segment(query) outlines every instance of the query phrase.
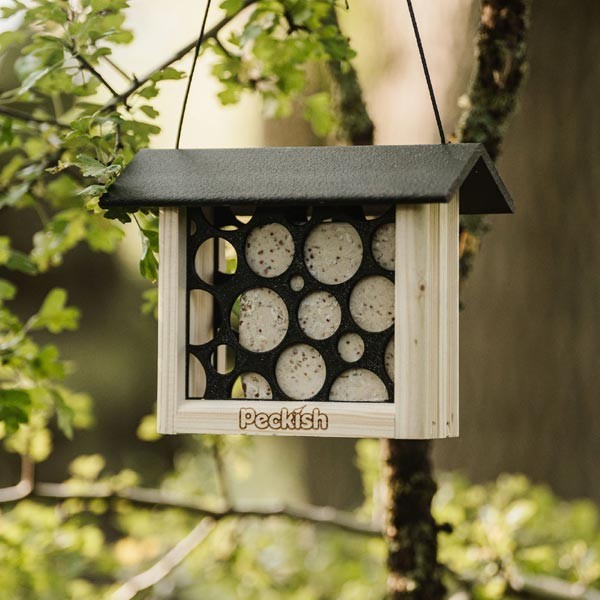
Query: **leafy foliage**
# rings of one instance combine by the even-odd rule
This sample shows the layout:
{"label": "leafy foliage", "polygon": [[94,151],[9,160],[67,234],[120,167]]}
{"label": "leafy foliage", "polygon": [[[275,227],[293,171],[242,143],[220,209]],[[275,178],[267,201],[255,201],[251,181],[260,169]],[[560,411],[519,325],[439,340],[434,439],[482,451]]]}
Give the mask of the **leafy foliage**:
{"label": "leafy foliage", "polygon": [[[34,234],[28,251],[13,248],[8,237],[0,237],[0,267],[32,275],[60,266],[66,254],[82,242],[96,252],[113,252],[124,235],[120,225],[106,216],[128,223],[130,216],[120,210],[107,214],[98,207],[98,199],[137,151],[149,145],[151,136],[160,131],[154,121],[158,115],[151,103],[164,81],[181,79],[183,73],[171,65],[158,70],[140,82],[130,80],[130,91],[120,96],[103,73],[115,68],[110,59],[114,45],[132,42],[132,35],[125,25],[126,0],[86,0],[78,4],[65,1],[36,0],[26,4],[15,0],[2,7],[2,16],[21,19],[20,29],[1,34],[0,49],[20,51],[13,65],[17,84],[0,95],[0,210],[20,211],[40,221],[41,228]],[[344,64],[354,55],[341,31],[327,22],[332,6],[331,1],[263,0],[256,2],[224,2],[223,9],[231,16],[250,4],[254,5],[239,33],[231,33],[225,46],[214,38],[208,46],[216,55],[214,73],[224,86],[219,96],[224,104],[237,102],[244,91],[259,92],[268,116],[287,116],[306,87],[308,66],[334,60]],[[0,416],[10,436],[38,410],[57,417],[64,432],[71,435],[72,393],[60,385],[67,371],[54,346],[37,347],[30,335],[42,327],[53,333],[76,327],[77,310],[64,308],[65,291],[51,291],[39,312],[23,324],[6,304],[17,294],[13,283],[1,278],[0,287],[2,347],[0,367],[12,375],[3,379]],[[140,271],[143,277],[155,283],[158,271],[158,219],[154,213],[134,214],[141,238]],[[328,92],[319,92],[305,99],[305,114],[319,135],[326,136],[336,125]],[[156,313],[156,293],[149,290],[145,297],[144,312]]]}
{"label": "leafy foliage", "polygon": [[[264,1],[257,2],[255,8],[241,31],[231,33],[225,44],[215,39],[211,46],[219,60],[213,65],[213,73],[224,86],[218,97],[224,105],[238,102],[244,90],[254,90],[259,92],[263,100],[263,110],[266,117],[286,117],[292,113],[295,99],[299,98],[306,88],[309,76],[307,65],[317,65],[334,61],[346,66],[355,54],[338,28],[330,23],[332,2],[325,0],[302,0]],[[336,118],[331,106],[331,99],[328,92],[322,91],[304,98],[304,115],[311,124],[316,134],[324,138],[336,128]],[[236,0],[227,0],[222,6],[229,11],[237,11],[242,4]]]}
{"label": "leafy foliage", "polygon": [[[0,579],[14,586],[15,598],[64,597],[100,599],[114,592],[121,583],[154,564],[184,538],[198,522],[198,516],[179,507],[144,508],[126,500],[105,500],[109,491],[126,490],[139,483],[136,474],[128,470],[112,475],[107,473],[101,455],[79,456],[70,466],[71,476],[61,486],[69,498],[59,501],[55,510],[29,499],[18,503],[15,508],[0,512],[0,554],[8,558],[0,565]],[[588,501],[563,502],[543,486],[534,486],[524,476],[503,476],[488,485],[471,485],[461,477],[444,475],[433,506],[437,521],[453,529],[441,537],[441,555],[448,568],[447,583],[453,591],[467,590],[471,598],[490,600],[506,597],[531,597],[531,589],[519,588],[527,578],[540,574],[557,576],[566,581],[600,589],[600,522],[597,508]],[[385,595],[385,542],[381,539],[276,517],[264,519],[231,516],[220,521],[210,536],[176,569],[172,570],[151,597],[204,598],[302,598],[383,599]],[[203,506],[218,508],[221,504],[218,479],[213,458],[213,439],[197,438],[192,446],[177,458],[178,469],[164,479],[161,489],[165,497],[173,493],[198,499]],[[365,504],[356,511],[363,516],[381,514],[380,474],[377,441],[363,439],[356,448],[365,484]],[[231,437],[225,447],[228,480],[233,486],[252,475],[248,439]],[[107,524],[112,532],[110,541],[105,537]]]}
{"label": "leafy foliage", "polygon": [[458,577],[459,583],[467,583],[474,597],[489,600],[505,597],[512,587],[518,586],[522,574],[553,574],[562,580],[600,588],[600,517],[597,507],[590,501],[561,502],[547,487],[532,485],[525,477],[504,475],[491,485],[469,485],[467,481],[458,477],[447,478],[443,480],[435,502],[434,514],[439,521],[449,523],[453,529],[452,535],[442,537],[441,560]]}

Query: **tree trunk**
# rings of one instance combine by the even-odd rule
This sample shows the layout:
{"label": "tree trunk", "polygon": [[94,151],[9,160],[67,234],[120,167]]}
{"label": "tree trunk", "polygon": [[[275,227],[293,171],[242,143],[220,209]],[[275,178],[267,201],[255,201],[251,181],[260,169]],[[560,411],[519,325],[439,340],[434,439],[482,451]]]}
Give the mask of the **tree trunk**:
{"label": "tree trunk", "polygon": [[474,479],[488,479],[504,471],[525,473],[534,480],[549,483],[559,494],[571,497],[588,496],[600,501],[600,479],[597,475],[600,452],[600,403],[600,337],[597,332],[600,312],[600,202],[600,60],[600,4],[596,0],[533,2],[529,60],[531,67],[520,109],[506,138],[507,153],[500,162],[502,174],[517,203],[514,217],[493,217],[489,242],[484,244],[462,299],[466,307],[461,319],[461,379],[463,411],[460,440],[452,441],[435,460],[446,468],[462,468]]}
{"label": "tree trunk", "polygon": [[388,520],[386,530],[388,542],[388,589],[391,599],[410,598],[436,599],[444,597],[445,588],[442,582],[442,568],[437,559],[437,543],[438,527],[431,513],[431,503],[436,490],[429,453],[431,443],[427,441],[401,440],[384,440],[385,462],[385,475],[388,487]]}

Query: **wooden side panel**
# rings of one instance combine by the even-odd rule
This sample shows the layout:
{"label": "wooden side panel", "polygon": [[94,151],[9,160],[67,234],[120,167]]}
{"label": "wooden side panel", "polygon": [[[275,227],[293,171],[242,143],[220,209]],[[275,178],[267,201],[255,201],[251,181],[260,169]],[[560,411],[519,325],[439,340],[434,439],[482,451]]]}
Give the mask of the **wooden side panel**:
{"label": "wooden side panel", "polygon": [[396,416],[395,437],[407,439],[428,439],[454,436],[458,434],[458,199],[454,198],[450,204],[399,206],[396,212],[396,277],[395,394]]}
{"label": "wooden side panel", "polygon": [[185,295],[186,291],[185,278],[185,240],[185,209],[161,208],[159,212],[159,253],[160,263],[159,272],[158,364],[158,397],[157,424],[159,433],[170,434],[175,433],[175,416],[178,405],[185,397]]}
{"label": "wooden side panel", "polygon": [[457,437],[459,433],[459,293],[459,225],[460,221],[459,204],[459,199],[457,194],[448,206],[447,252],[448,260],[447,266],[448,280],[448,318],[447,322],[448,366],[447,392],[448,396],[446,419],[446,437]]}

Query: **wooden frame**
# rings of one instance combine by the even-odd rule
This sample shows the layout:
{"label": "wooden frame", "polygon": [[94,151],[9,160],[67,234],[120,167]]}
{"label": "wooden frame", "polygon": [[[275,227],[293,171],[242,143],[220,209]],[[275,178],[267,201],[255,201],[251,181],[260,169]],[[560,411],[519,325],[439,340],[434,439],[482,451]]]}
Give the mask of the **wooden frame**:
{"label": "wooden frame", "polygon": [[396,209],[395,397],[393,403],[367,402],[286,402],[266,400],[188,400],[186,390],[186,219],[185,208],[160,208],[159,342],[158,363],[158,431],[165,434],[188,433],[290,435],[424,439],[457,436],[458,432],[458,235],[459,204],[456,196],[450,203],[398,205]]}

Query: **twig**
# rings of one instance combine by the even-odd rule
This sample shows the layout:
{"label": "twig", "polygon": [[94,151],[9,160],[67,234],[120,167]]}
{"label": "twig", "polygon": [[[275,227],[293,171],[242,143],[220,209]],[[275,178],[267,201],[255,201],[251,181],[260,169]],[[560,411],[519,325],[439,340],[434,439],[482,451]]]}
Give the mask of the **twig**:
{"label": "twig", "polygon": [[218,35],[215,35],[212,39],[214,40],[217,45],[226,55],[230,57],[233,56],[231,52],[227,49],[221,40],[220,40]]}
{"label": "twig", "polygon": [[[545,575],[530,575],[515,571],[511,568],[511,574],[506,576],[507,590],[513,593],[529,597],[550,600],[600,600],[600,591],[590,588],[580,582],[568,582],[556,577]],[[470,591],[479,580],[473,576],[460,574],[444,565],[444,569],[448,575]]]}
{"label": "twig", "polygon": [[155,585],[167,576],[203,542],[214,529],[216,522],[209,518],[203,518],[193,530],[151,567],[135,576],[118,588],[112,596],[112,600],[131,600],[140,592]]}
{"label": "twig", "polygon": [[[155,75],[181,59],[194,49],[197,42],[197,38],[195,38],[144,76],[138,79],[123,92],[115,95],[100,109],[100,112],[105,112],[112,109],[117,105],[125,101],[134,93],[149,81]],[[221,29],[228,24],[244,10],[248,7],[257,2],[257,0],[245,0],[241,9],[236,13],[227,16],[220,20],[218,23],[205,33],[204,38],[205,42],[210,39],[214,39]]]}
{"label": "twig", "polygon": [[13,486],[2,488],[0,490],[0,503],[13,502],[20,500],[30,495],[33,489],[35,467],[33,461],[28,456],[22,455],[21,458],[21,477],[19,483]]}
{"label": "twig", "polygon": [[543,575],[529,575],[519,574],[509,580],[510,589],[518,593],[524,593],[530,596],[552,600],[600,600],[600,591],[587,587],[581,583],[571,583],[554,577]]}
{"label": "twig", "polygon": [[118,154],[119,150],[123,147],[122,142],[121,125],[119,121],[115,121],[115,140],[112,152],[108,162],[110,165],[114,162]]}
{"label": "twig", "polygon": [[126,80],[131,83],[137,82],[135,75],[130,75],[123,69],[111,59],[107,56],[102,56],[103,60],[109,65],[117,72]]}
{"label": "twig", "polygon": [[534,596],[538,598],[546,598],[549,600],[600,600],[600,591],[587,587],[582,583],[574,583],[546,575],[526,575],[520,574],[517,580],[510,580],[510,586],[513,591],[518,592],[523,592],[530,596]]}
{"label": "twig", "polygon": [[96,68],[84,57],[80,54],[75,51],[76,50],[71,49],[74,57],[80,64],[84,68],[88,71],[99,80],[114,97],[119,95],[118,93],[112,86]]}
{"label": "twig", "polygon": [[123,499],[142,506],[160,506],[166,508],[180,508],[218,521],[231,516],[246,517],[283,517],[291,520],[335,527],[346,531],[373,536],[382,536],[381,528],[374,524],[357,520],[354,516],[331,507],[308,505],[292,505],[282,504],[267,506],[229,506],[221,511],[208,508],[193,499],[159,489],[134,487],[117,490],[104,483],[88,484],[83,488],[65,483],[34,483],[33,463],[27,458],[23,456],[21,481],[17,485],[0,489],[0,503],[12,502],[28,497],[43,499],[78,499],[82,500],[101,499]]}
{"label": "twig", "polygon": [[5,106],[0,106],[0,114],[19,120],[29,122],[52,125],[67,129],[71,129],[68,125],[61,123],[55,119],[49,118],[43,118],[37,117],[25,112]]}

